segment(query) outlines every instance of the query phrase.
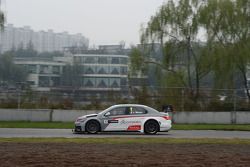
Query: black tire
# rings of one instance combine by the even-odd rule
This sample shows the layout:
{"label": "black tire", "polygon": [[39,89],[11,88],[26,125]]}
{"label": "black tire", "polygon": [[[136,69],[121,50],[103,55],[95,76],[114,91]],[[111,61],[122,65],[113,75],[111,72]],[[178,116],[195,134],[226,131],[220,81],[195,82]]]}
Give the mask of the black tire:
{"label": "black tire", "polygon": [[150,120],[151,121],[147,121],[144,126],[144,133],[146,134],[150,134],[151,135],[156,134],[159,130],[159,125],[156,121]]}
{"label": "black tire", "polygon": [[100,126],[98,122],[96,121],[89,121],[86,123],[86,127],[85,125],[86,129],[85,127],[87,133],[91,134],[95,134],[99,132],[100,130]]}

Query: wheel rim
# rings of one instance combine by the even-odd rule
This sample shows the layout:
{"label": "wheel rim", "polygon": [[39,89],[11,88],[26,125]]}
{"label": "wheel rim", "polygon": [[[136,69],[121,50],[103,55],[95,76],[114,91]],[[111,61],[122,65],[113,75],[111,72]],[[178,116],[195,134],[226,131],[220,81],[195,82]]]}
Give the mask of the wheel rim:
{"label": "wheel rim", "polygon": [[89,123],[87,127],[88,132],[92,133],[96,133],[98,131],[98,127],[96,123]]}
{"label": "wheel rim", "polygon": [[147,134],[148,133],[156,133],[157,131],[157,125],[156,124],[152,122],[153,123],[148,123],[146,127]]}

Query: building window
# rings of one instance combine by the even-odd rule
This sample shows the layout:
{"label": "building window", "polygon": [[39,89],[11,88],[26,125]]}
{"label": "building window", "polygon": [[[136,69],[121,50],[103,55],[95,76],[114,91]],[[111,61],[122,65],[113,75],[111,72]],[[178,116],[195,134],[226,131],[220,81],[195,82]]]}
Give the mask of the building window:
{"label": "building window", "polygon": [[41,65],[40,68],[40,74],[48,74],[49,72],[49,66],[47,65]]}
{"label": "building window", "polygon": [[82,62],[82,57],[74,57],[74,62],[78,62],[78,63]]}
{"label": "building window", "polygon": [[128,71],[127,72],[127,67],[121,67],[121,74],[123,75],[127,75]]}
{"label": "building window", "polygon": [[120,78],[110,78],[110,87],[112,88],[116,88],[120,87]]}
{"label": "building window", "polygon": [[84,86],[88,88],[96,87],[95,86],[95,78],[84,78]]}
{"label": "building window", "polygon": [[59,74],[60,72],[60,66],[53,66],[52,69],[53,74]]}
{"label": "building window", "polygon": [[95,64],[96,62],[95,61],[95,57],[85,57],[85,63],[88,64]]}
{"label": "building window", "polygon": [[49,77],[40,76],[39,79],[39,87],[49,87],[49,79],[50,81]]}
{"label": "building window", "polygon": [[51,82],[50,86],[59,86],[60,84],[60,78],[58,77],[53,77],[51,78]]}
{"label": "building window", "polygon": [[126,65],[128,64],[128,59],[126,58],[120,58],[120,63]]}
{"label": "building window", "polygon": [[31,86],[34,85],[35,85],[35,81],[27,81],[27,84]]}
{"label": "building window", "polygon": [[108,74],[108,67],[97,67],[97,73],[100,74]]}
{"label": "building window", "polygon": [[98,63],[101,64],[108,64],[108,58],[106,57],[99,57],[98,59]]}
{"label": "building window", "polygon": [[85,67],[84,68],[84,73],[87,74],[95,74],[95,67],[91,66],[87,66]]}
{"label": "building window", "polygon": [[127,79],[125,78],[121,78],[121,86],[126,86],[127,84]]}
{"label": "building window", "polygon": [[115,57],[114,56],[111,60],[111,64],[119,64],[119,58]]}
{"label": "building window", "polygon": [[120,74],[119,69],[119,67],[112,67],[110,68],[111,74],[115,75],[119,75]]}
{"label": "building window", "polygon": [[98,78],[96,79],[97,85],[97,87],[100,88],[107,88],[108,86],[108,78]]}
{"label": "building window", "polygon": [[37,73],[37,69],[36,65],[28,65],[28,71],[29,73],[33,73],[33,74]]}

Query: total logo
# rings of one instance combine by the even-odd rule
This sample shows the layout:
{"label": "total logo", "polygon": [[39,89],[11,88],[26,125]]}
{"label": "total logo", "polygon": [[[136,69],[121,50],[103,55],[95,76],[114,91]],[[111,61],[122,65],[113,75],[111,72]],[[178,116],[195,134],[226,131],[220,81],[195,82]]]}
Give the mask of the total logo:
{"label": "total logo", "polygon": [[124,120],[122,120],[121,119],[120,124],[137,124],[142,122],[138,120],[132,121],[126,120],[128,121]]}

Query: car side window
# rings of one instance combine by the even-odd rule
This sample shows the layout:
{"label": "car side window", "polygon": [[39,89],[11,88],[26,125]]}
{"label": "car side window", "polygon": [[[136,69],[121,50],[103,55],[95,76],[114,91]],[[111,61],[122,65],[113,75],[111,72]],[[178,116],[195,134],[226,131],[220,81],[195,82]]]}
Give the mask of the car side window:
{"label": "car side window", "polygon": [[[112,116],[123,115],[127,115],[125,114],[126,112],[126,107],[117,107],[119,108],[115,108],[108,112],[110,113],[108,116]],[[107,115],[106,113],[105,115],[106,117]]]}
{"label": "car side window", "polygon": [[147,110],[143,109],[145,108],[139,107],[132,107],[132,110],[131,115],[132,115],[146,114],[147,112]]}

